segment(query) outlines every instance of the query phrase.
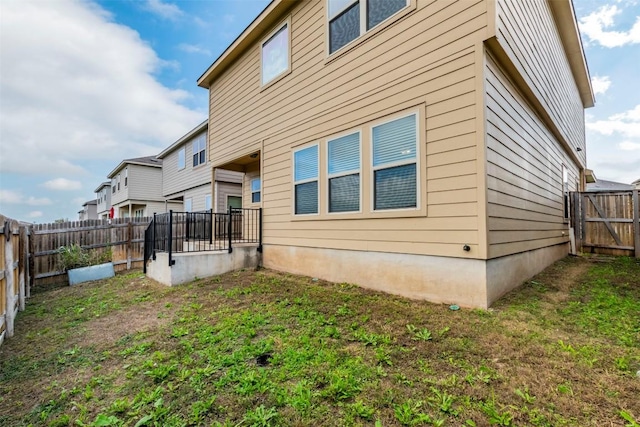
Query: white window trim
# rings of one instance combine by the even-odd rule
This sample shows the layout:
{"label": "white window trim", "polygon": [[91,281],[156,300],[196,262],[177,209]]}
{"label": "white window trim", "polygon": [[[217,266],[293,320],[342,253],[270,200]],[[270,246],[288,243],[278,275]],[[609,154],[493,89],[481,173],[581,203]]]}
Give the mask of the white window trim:
{"label": "white window trim", "polygon": [[[399,10],[369,30],[366,29],[367,9],[367,0],[353,0],[332,17],[329,14],[329,0],[325,0],[325,38],[327,58],[331,58],[351,49],[355,45],[371,34],[377,31],[397,18],[403,16],[410,11],[416,9],[416,0],[406,0],[406,6]],[[360,2],[360,35],[332,53],[330,50],[330,22],[335,17],[339,15],[352,6],[356,1]]]}
{"label": "white window trim", "polygon": [[[363,211],[363,175],[362,171],[363,167],[362,133],[362,129],[358,128],[359,129],[354,129],[326,138],[324,145],[325,157],[327,159],[326,164],[326,189],[325,193],[326,205],[326,213],[333,216],[338,215],[350,215],[364,212]],[[360,169],[331,174],[329,172],[329,143],[334,140],[338,139],[345,136],[355,134],[353,133],[358,133],[359,143],[359,153]],[[333,212],[330,211],[330,198],[329,183],[329,179],[354,174],[359,173],[359,209],[355,211]]]}
{"label": "white window trim", "polygon": [[[292,35],[291,18],[289,15],[285,20],[280,22],[268,35],[261,40],[260,45],[260,82],[261,90],[268,88],[286,76],[291,73],[292,67],[292,42]],[[263,56],[262,51],[265,44],[267,42],[285,26],[286,25],[288,29],[287,64],[287,69],[275,76],[267,82],[264,82],[263,75]]]}
{"label": "white window trim", "polygon": [[[178,152],[177,157],[178,155],[177,162],[177,170],[184,170],[186,167],[186,147],[182,147]],[[181,151],[183,154],[183,163],[184,164],[180,165],[180,155]]]}
{"label": "white window trim", "polygon": [[[421,184],[422,180],[421,175],[422,163],[421,165],[420,120],[420,115],[418,111],[413,111],[408,113],[398,114],[385,119],[373,122],[369,126],[369,145],[370,157],[369,161],[370,173],[370,212],[377,213],[411,211],[417,211],[421,210],[421,192],[422,194]],[[378,126],[410,116],[414,116],[416,127],[416,157],[412,160],[402,160],[384,164],[385,165],[374,166],[373,129]],[[416,206],[409,208],[385,209],[375,209],[375,171],[385,169],[416,163]]]}
{"label": "white window trim", "polygon": [[[205,211],[206,210],[213,209],[213,206],[212,201],[213,203],[212,195],[210,194],[206,194],[204,200]],[[207,199],[209,199],[209,206],[207,209]]]}
{"label": "white window trim", "polygon": [[[320,213],[320,199],[322,196],[322,189],[320,183],[320,179],[321,151],[319,142],[316,142],[295,148],[292,152],[291,162],[292,180],[292,215],[297,218],[318,216]],[[295,153],[312,147],[317,147],[318,157],[317,165],[318,171],[316,178],[311,178],[298,181],[295,180]],[[295,191],[296,185],[308,183],[310,182],[317,182],[318,196],[316,201],[317,205],[316,213],[302,214],[296,214],[296,195]]]}
{"label": "white window trim", "polygon": [[[184,200],[184,211],[187,212],[192,212],[193,210],[193,198],[188,198]],[[188,211],[187,207],[187,202],[189,202],[190,208]]]}
{"label": "white window trim", "polygon": [[128,185],[128,168],[125,168],[124,173],[124,187],[126,188]]}

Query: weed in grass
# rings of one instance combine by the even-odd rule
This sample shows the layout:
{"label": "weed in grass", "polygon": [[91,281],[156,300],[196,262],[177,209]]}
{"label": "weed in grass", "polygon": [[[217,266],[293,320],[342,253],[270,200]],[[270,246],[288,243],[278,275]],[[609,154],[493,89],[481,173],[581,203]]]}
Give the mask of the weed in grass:
{"label": "weed in grass", "polygon": [[205,417],[208,414],[214,409],[213,405],[214,405],[216,399],[216,395],[204,401],[198,401],[194,402],[191,406],[191,410],[189,416],[189,423],[195,425],[201,425],[204,423]]}
{"label": "weed in grass", "polygon": [[406,327],[409,332],[413,335],[412,339],[415,340],[419,340],[428,341],[432,340],[433,337],[431,332],[426,328],[418,329],[415,325],[409,324],[407,324]]}
{"label": "weed in grass", "polygon": [[410,426],[426,423],[431,423],[432,421],[431,416],[420,411],[423,405],[423,401],[415,401],[410,399],[401,404],[394,406],[394,414],[396,419],[401,425]]}
{"label": "weed in grass", "polygon": [[349,406],[350,411],[356,416],[368,421],[372,420],[375,413],[375,409],[365,404],[360,400],[355,400],[357,401]]}
{"label": "weed in grass", "polygon": [[385,347],[380,347],[375,349],[375,356],[376,360],[379,365],[383,365],[392,366],[393,364],[391,357],[391,353],[389,349]]}
{"label": "weed in grass", "polygon": [[573,389],[570,383],[564,382],[566,383],[559,384],[556,389],[559,393],[568,395],[573,396],[574,394]]}
{"label": "weed in grass", "polygon": [[458,412],[453,407],[455,401],[455,397],[449,394],[434,387],[431,387],[431,389],[433,396],[430,400],[436,405],[441,412],[452,415],[457,416]]}
{"label": "weed in grass", "polygon": [[529,391],[528,387],[524,387],[524,391],[519,388],[515,390],[515,394],[521,398],[525,403],[529,404],[533,404],[536,400],[535,396],[531,395]]}
{"label": "weed in grass", "polygon": [[513,415],[507,410],[503,407],[499,409],[494,397],[491,399],[480,403],[480,409],[488,416],[490,424],[495,424],[501,426],[510,426],[513,419]]}
{"label": "weed in grass", "polygon": [[109,410],[114,413],[118,414],[122,414],[128,411],[131,407],[131,402],[126,398],[117,398],[119,399],[115,399],[109,407]]}
{"label": "weed in grass", "polygon": [[244,417],[243,422],[247,425],[253,427],[267,427],[271,426],[276,425],[279,415],[277,411],[274,407],[267,408],[263,405],[261,405],[256,408],[247,412]]}
{"label": "weed in grass", "polygon": [[619,413],[620,417],[626,421],[627,421],[627,424],[625,424],[625,427],[640,427],[640,423],[631,415],[631,413],[624,410],[620,410]]}

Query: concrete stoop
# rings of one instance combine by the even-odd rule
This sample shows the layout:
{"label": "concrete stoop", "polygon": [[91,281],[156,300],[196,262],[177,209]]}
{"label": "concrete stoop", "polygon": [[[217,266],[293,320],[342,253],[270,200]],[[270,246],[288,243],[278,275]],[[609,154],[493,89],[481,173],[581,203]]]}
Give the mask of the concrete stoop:
{"label": "concrete stoop", "polygon": [[169,266],[169,260],[168,253],[157,253],[155,260],[149,262],[147,269],[147,276],[165,285],[172,286],[190,282],[197,278],[206,278],[245,268],[257,268],[260,264],[261,256],[256,245],[243,245],[241,246],[234,246],[232,254],[227,251],[197,252],[175,253],[171,256],[175,262],[173,266]]}

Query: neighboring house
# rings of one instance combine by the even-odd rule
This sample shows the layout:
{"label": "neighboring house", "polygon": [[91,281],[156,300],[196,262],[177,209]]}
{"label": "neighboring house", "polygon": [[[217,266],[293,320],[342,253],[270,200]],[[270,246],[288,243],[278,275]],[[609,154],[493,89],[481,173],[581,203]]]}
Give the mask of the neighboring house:
{"label": "neighboring house", "polygon": [[640,179],[633,181],[631,185],[633,185],[635,188],[636,189],[640,190]]}
{"label": "neighboring house", "polygon": [[82,209],[78,212],[79,216],[79,220],[98,219],[99,217],[97,213],[97,206],[98,202],[97,199],[93,199],[84,203]]}
{"label": "neighboring house", "polygon": [[155,156],[143,157],[123,160],[108,176],[111,181],[111,203],[114,209],[114,218],[133,217],[144,217],[151,216],[155,213],[162,213],[170,209],[179,210],[183,207],[181,203],[166,202],[162,194],[162,161]]}
{"label": "neighboring house", "polygon": [[586,187],[586,191],[590,192],[613,191],[627,191],[632,190],[636,188],[634,184],[627,184],[611,181],[601,179],[597,179],[597,181],[593,183],[587,183]]}
{"label": "neighboring house", "polygon": [[197,81],[210,92],[209,145],[211,166],[244,172],[244,206],[263,208],[263,266],[362,286],[405,296],[483,308],[569,252],[568,192],[584,188],[586,160],[584,110],[595,102],[571,0],[514,0],[446,1],[406,0],[371,1],[357,0],[273,1]]}
{"label": "neighboring house", "polygon": [[97,199],[97,214],[100,219],[108,219],[111,207],[111,182],[109,181],[104,182],[93,191],[96,193]]}
{"label": "neighboring house", "polygon": [[162,195],[168,201],[182,204],[181,211],[200,211],[212,209],[216,212],[225,212],[229,206],[236,207],[242,207],[242,185],[243,173],[221,170],[216,171],[215,184],[212,188],[211,181],[212,174],[207,155],[207,136],[208,122],[206,121],[196,127],[159,154],[157,157],[162,160]]}

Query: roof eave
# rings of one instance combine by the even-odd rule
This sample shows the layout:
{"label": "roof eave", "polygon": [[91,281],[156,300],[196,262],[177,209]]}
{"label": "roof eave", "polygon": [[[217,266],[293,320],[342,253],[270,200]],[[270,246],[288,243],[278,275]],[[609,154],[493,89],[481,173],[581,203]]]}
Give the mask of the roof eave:
{"label": "roof eave", "polygon": [[588,67],[582,43],[572,0],[547,0],[550,6],[556,20],[557,27],[570,65],[571,70],[577,85],[581,99],[584,108],[589,108],[594,106],[595,100]]}
{"label": "roof eave", "polygon": [[291,7],[301,0],[272,0],[260,14],[234,41],[213,63],[200,77],[197,81],[198,86],[208,89],[215,78],[221,74],[224,70],[268,31]]}

